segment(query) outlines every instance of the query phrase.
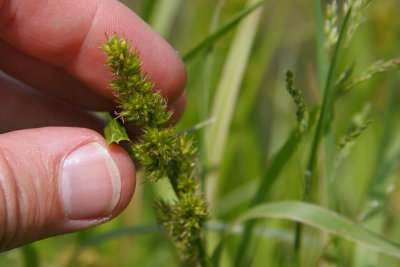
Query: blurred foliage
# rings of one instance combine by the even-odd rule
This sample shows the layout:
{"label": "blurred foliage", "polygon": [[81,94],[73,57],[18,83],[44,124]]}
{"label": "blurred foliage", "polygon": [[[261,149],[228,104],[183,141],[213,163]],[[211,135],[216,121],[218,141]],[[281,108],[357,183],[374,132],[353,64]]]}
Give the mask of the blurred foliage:
{"label": "blurred foliage", "polygon": [[[263,9],[234,110],[228,136],[218,171],[211,205],[214,221],[227,222],[237,218],[246,211],[271,160],[297,126],[295,105],[285,89],[284,74],[290,68],[295,74],[297,87],[302,91],[306,107],[310,108],[321,101],[316,63],[315,24],[312,1],[295,0],[267,1]],[[400,242],[400,191],[399,187],[400,125],[399,73],[393,71],[357,85],[336,101],[332,121],[331,141],[334,149],[349,131],[355,116],[369,103],[370,107],[368,120],[373,121],[340,157],[332,159],[322,153],[319,160],[321,172],[326,161],[333,160],[334,183],[329,182],[330,173],[322,173],[313,191],[321,206],[328,206],[327,185],[335,192],[337,202],[336,211],[395,242]],[[139,175],[136,192],[131,204],[119,217],[104,225],[78,233],[52,238],[34,243],[29,249],[15,249],[0,255],[0,266],[25,266],[23,257],[36,257],[39,266],[176,266],[178,257],[171,246],[155,226],[152,203],[155,196],[171,194],[165,183],[151,184]],[[154,27],[182,55],[208,36],[214,29],[234,16],[244,8],[246,0],[124,0],[123,2]],[[353,74],[358,76],[377,60],[388,60],[400,56],[400,5],[398,0],[374,1],[366,13],[366,18],[354,36],[350,45],[345,51],[338,72],[344,72],[348,66],[354,64]],[[185,115],[177,126],[182,131],[206,119],[235,34],[234,29],[217,41],[211,48],[188,63],[187,104]],[[302,266],[399,266],[400,260],[370,250],[366,248],[306,227],[303,235]],[[292,266],[293,235],[294,223],[286,220],[270,219],[255,223],[254,241],[247,245],[254,266]],[[263,201],[300,200],[302,195],[303,171],[310,141],[306,139],[300,149],[287,159],[276,180],[266,192]],[[226,246],[221,256],[221,266],[232,266],[241,234],[240,230],[227,238]],[[221,236],[219,229],[210,225],[208,250],[211,254]],[[195,132],[201,149],[204,141],[203,130]]]}

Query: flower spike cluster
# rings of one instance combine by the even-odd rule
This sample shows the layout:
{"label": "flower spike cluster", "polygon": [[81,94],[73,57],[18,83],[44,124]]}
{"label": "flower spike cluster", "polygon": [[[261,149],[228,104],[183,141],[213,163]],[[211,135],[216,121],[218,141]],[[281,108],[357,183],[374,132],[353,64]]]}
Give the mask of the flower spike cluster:
{"label": "flower spike cluster", "polygon": [[297,120],[300,126],[304,128],[304,124],[306,124],[307,123],[308,115],[302,94],[302,91],[296,87],[295,88],[294,81],[294,73],[290,70],[288,70],[285,75],[286,87],[287,90],[289,94],[290,94],[294,101],[296,106],[296,114]]}
{"label": "flower spike cluster", "polygon": [[154,85],[141,70],[141,61],[137,51],[131,52],[131,44],[124,39],[116,36],[111,37],[107,36],[107,44],[101,44],[108,58],[105,64],[110,67],[114,78],[111,82],[111,87],[117,99],[119,111],[115,114],[124,122],[129,120],[142,128],[143,133],[135,143],[130,142],[131,157],[144,167],[146,175],[150,180],[155,182],[164,178],[168,178],[178,198],[172,203],[161,200],[155,200],[155,206],[158,222],[165,230],[182,254],[183,263],[191,265],[195,263],[204,261],[202,242],[202,231],[204,223],[208,216],[208,211],[206,203],[200,189],[196,163],[197,157],[197,149],[193,143],[193,139],[184,134],[179,135],[173,127],[166,127],[172,114],[166,111],[167,103],[158,91],[154,91]]}
{"label": "flower spike cluster", "polygon": [[117,115],[125,121],[131,121],[140,126],[147,126],[158,127],[166,124],[169,120],[171,116],[171,112],[166,112],[167,103],[165,99],[160,95],[159,91],[153,92],[153,84],[141,70],[141,61],[137,52],[130,53],[131,45],[124,39],[120,39],[116,36],[110,37],[106,35],[107,40],[107,44],[102,44],[102,48],[106,51],[108,58],[106,64],[111,67],[113,76],[116,78],[111,81],[111,87],[117,98],[118,103],[117,107],[122,110]]}

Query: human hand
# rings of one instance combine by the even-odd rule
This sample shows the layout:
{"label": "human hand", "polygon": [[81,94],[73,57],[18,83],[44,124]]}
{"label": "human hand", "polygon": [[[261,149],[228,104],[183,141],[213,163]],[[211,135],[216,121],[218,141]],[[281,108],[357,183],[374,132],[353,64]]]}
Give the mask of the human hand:
{"label": "human hand", "polygon": [[107,84],[111,77],[103,63],[106,57],[98,45],[105,42],[105,33],[121,35],[130,40],[141,54],[143,71],[154,81],[156,87],[167,98],[176,120],[183,113],[185,102],[183,90],[186,80],[184,65],[173,49],[144,22],[126,7],[115,0],[73,0],[69,1],[41,0],[0,0],[0,100],[0,234],[0,251],[10,249],[33,241],[60,234],[81,230],[106,222],[120,213],[129,203],[135,189],[135,168],[128,154],[116,145],[108,146],[100,134],[103,124],[87,110],[114,111],[113,95]]}

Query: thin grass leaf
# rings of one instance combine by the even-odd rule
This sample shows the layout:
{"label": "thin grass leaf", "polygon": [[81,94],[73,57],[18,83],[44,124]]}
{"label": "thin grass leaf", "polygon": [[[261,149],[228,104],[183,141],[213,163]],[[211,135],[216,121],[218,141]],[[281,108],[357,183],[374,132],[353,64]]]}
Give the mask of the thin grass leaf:
{"label": "thin grass leaf", "polygon": [[[387,196],[388,179],[395,168],[395,167],[400,155],[400,127],[392,122],[396,119],[396,114],[397,100],[399,95],[398,92],[398,87],[396,84],[392,84],[388,95],[385,100],[385,110],[383,118],[382,135],[375,158],[376,158],[376,168],[371,179],[368,190],[369,198],[375,205],[366,205],[360,217],[366,220],[374,215],[386,207],[386,200],[385,196]],[[393,131],[394,126],[397,127],[395,131]]]}
{"label": "thin grass leaf", "polygon": [[325,51],[325,40],[324,25],[324,21],[322,11],[321,0],[314,0],[313,3],[314,8],[315,24],[316,30],[315,28],[316,36],[316,54],[317,62],[316,66],[317,72],[317,79],[319,91],[322,92],[324,86],[324,82],[326,79],[327,73],[328,59],[327,54]]}
{"label": "thin grass leaf", "polygon": [[348,25],[349,18],[351,14],[351,9],[349,9],[348,13],[347,13],[340,31],[339,39],[335,48],[325,86],[323,100],[315,134],[307,167],[306,184],[304,191],[304,195],[303,199],[308,199],[309,189],[312,181],[311,180],[315,173],[314,174],[316,167],[318,150],[320,142],[324,134],[328,128],[330,124],[332,115],[332,108],[334,100],[334,85],[335,83],[338,65],[344,47],[344,43],[346,32]]}
{"label": "thin grass leaf", "polygon": [[334,134],[332,132],[328,132],[324,139],[324,159],[325,157],[324,165],[326,180],[326,189],[328,204],[328,208],[334,211],[338,211],[339,203],[337,194],[336,189],[336,171],[335,156],[336,146]]}
{"label": "thin grass leaf", "polygon": [[[240,88],[255,36],[261,16],[261,12],[256,12],[251,15],[242,21],[234,38],[224,66],[223,72],[217,88],[212,107],[210,116],[216,118],[216,122],[207,129],[206,138],[207,143],[206,146],[206,167],[209,169],[217,168],[220,163],[229,131]],[[207,195],[212,198],[217,187],[216,172],[209,172],[207,188],[208,190]],[[255,1],[251,0],[249,2],[251,7]],[[262,4],[258,1],[256,5]]]}
{"label": "thin grass leaf", "polygon": [[[212,84],[212,76],[214,72],[215,52],[211,47],[203,51],[203,56],[204,62],[202,70],[199,74],[201,78],[202,83],[202,87],[203,87],[201,91],[199,116],[202,121],[209,119],[210,108],[210,99]],[[199,169],[202,190],[205,191],[206,167],[206,162],[207,152],[206,135],[207,131],[204,127],[200,132],[199,145],[199,151],[200,171]],[[225,3],[225,0],[218,0],[215,6],[213,13],[211,24],[209,31],[210,35],[211,34],[216,31],[219,23],[222,8]]]}
{"label": "thin grass leaf", "polygon": [[305,224],[323,231],[326,231],[341,238],[348,240],[385,254],[400,258],[400,246],[371,231],[336,213],[320,206],[299,201],[285,201],[258,205],[238,218],[225,233],[213,254],[211,258],[214,266],[218,266],[221,253],[222,255],[223,244],[228,235],[232,233],[237,225],[241,223],[246,223],[255,219],[266,219],[270,218],[281,219],[286,219]]}
{"label": "thin grass leaf", "polygon": [[187,130],[183,130],[184,133],[190,133],[196,131],[197,131],[215,123],[216,119],[214,118],[210,118],[198,123],[191,127],[186,129]]}
{"label": "thin grass leaf", "polygon": [[[248,70],[244,82],[247,86],[246,89],[246,93],[242,93],[237,108],[237,116],[235,119],[235,124],[242,128],[248,128],[248,125],[252,123],[253,114],[260,96],[260,92],[265,88],[265,74],[269,72],[271,67],[275,68],[273,57],[279,52],[278,48],[283,40],[289,36],[293,37],[297,33],[305,30],[298,29],[301,28],[293,29],[299,25],[286,29],[284,25],[290,15],[290,9],[293,4],[291,1],[281,1],[278,3],[269,3],[268,8],[272,7],[274,11],[269,16],[268,28],[265,31],[269,34],[263,34],[262,36],[258,36],[259,40],[256,45],[254,51],[255,53],[248,65]],[[256,46],[263,48],[258,50]],[[297,40],[301,38],[296,38]]]}
{"label": "thin grass leaf", "polygon": [[153,11],[158,1],[156,0],[147,0],[142,2],[142,12],[140,12],[140,14],[143,20],[148,21],[153,13]]}
{"label": "thin grass leaf", "polygon": [[386,209],[386,205],[388,192],[388,179],[390,175],[395,169],[400,157],[400,126],[397,130],[393,140],[389,143],[385,144],[386,149],[381,149],[382,151],[378,155],[382,158],[378,158],[377,168],[375,172],[369,187],[369,197],[370,201],[366,204],[362,212],[359,216],[359,220],[363,222],[370,219],[381,212]]}
{"label": "thin grass leaf", "polygon": [[159,0],[158,3],[153,10],[153,12],[149,20],[149,23],[155,31],[165,38],[169,36],[174,22],[179,10],[182,6],[182,0]]}
{"label": "thin grass leaf", "polygon": [[[274,227],[261,226],[259,227],[255,227],[253,231],[253,235],[258,237],[269,238],[275,239],[287,243],[293,243],[293,235],[291,229],[285,229]],[[241,235],[245,228],[241,225],[237,225],[230,229],[231,225],[230,223],[226,223],[221,221],[208,221],[205,226],[207,230],[220,233],[225,233],[229,230],[231,235]]]}
{"label": "thin grass leaf", "polygon": [[217,30],[212,34],[207,37],[193,48],[183,55],[183,59],[186,63],[195,57],[199,52],[209,47],[215,43],[219,39],[231,30],[244,18],[253,12],[257,8],[263,4],[267,2],[267,0],[262,0],[252,5],[241,11],[235,16],[230,20],[224,24]]}
{"label": "thin grass leaf", "polygon": [[227,214],[231,211],[236,209],[239,206],[249,201],[253,198],[254,192],[256,192],[259,187],[259,183],[260,183],[259,179],[255,179],[236,188],[222,197],[216,200],[213,206],[213,211],[216,216],[219,217],[223,216]]}
{"label": "thin grass leaf", "polygon": [[283,168],[290,159],[294,154],[299,144],[300,140],[300,132],[296,129],[291,133],[289,137],[281,148],[276,154],[271,161],[265,173],[261,183],[258,188],[257,192],[254,197],[251,203],[251,207],[257,205],[265,200],[268,194],[269,189],[270,189],[277,179]]}
{"label": "thin grass leaf", "polygon": [[[320,143],[330,126],[332,119],[332,114],[334,99],[334,88],[337,72],[338,65],[343,51],[349,19],[351,15],[352,9],[350,8],[346,14],[340,32],[338,41],[335,47],[330,66],[323,93],[323,100],[320,113],[318,120],[316,129],[312,144],[310,155],[305,173],[304,189],[302,199],[308,202],[310,193],[310,189],[316,176],[316,172],[318,153]],[[297,256],[299,254],[301,245],[302,228],[300,224],[296,224],[296,228],[294,249]]]}
{"label": "thin grass leaf", "polygon": [[119,238],[130,235],[156,234],[157,234],[161,233],[160,228],[158,225],[141,225],[139,226],[120,228],[101,234],[97,235],[90,239],[83,242],[80,246],[79,250],[98,245],[104,242],[117,238]]}
{"label": "thin grass leaf", "polygon": [[75,262],[81,252],[86,249],[91,247],[96,246],[113,239],[134,235],[155,234],[161,234],[160,226],[151,224],[149,225],[142,225],[131,227],[127,227],[119,228],[100,234],[88,239],[81,242],[69,260],[69,264],[66,266],[76,266]]}
{"label": "thin grass leaf", "polygon": [[389,255],[400,258],[400,246],[369,230],[338,214],[320,206],[298,201],[289,201],[287,202],[278,202],[259,205],[244,214],[238,219],[236,223],[243,222],[257,218],[271,218],[286,219],[303,223],[329,233],[367,247],[373,250]]}
{"label": "thin grass leaf", "polygon": [[[265,172],[261,183],[258,187],[257,193],[254,196],[249,208],[253,207],[263,202],[266,198],[270,189],[277,179],[283,168],[290,159],[294,154],[302,140],[301,135],[298,128],[294,129],[284,144],[272,159]],[[238,248],[236,254],[238,259],[244,258],[247,249],[247,245],[250,241],[252,231],[255,224],[255,220],[251,220],[245,224],[245,229],[243,234]],[[314,126],[317,113],[317,109],[313,109],[310,113],[310,120],[308,126],[307,132]]]}
{"label": "thin grass leaf", "polygon": [[36,249],[33,244],[30,244],[26,245],[21,248],[22,254],[24,261],[24,266],[29,267],[36,267],[40,266],[38,253]]}

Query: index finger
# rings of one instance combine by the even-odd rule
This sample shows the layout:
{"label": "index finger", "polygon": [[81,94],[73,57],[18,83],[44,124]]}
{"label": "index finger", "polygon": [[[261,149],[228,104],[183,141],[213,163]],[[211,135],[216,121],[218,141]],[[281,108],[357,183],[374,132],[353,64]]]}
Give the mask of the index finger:
{"label": "index finger", "polygon": [[107,69],[103,64],[105,57],[103,51],[99,48],[99,44],[106,41],[105,34],[117,34],[123,36],[128,40],[132,41],[133,47],[138,50],[142,58],[142,69],[155,84],[156,89],[161,90],[163,95],[173,102],[181,95],[186,81],[186,73],[183,63],[173,48],[138,16],[122,4],[114,0],[74,0],[66,1],[44,0],[4,0],[0,2],[0,38],[4,40],[25,54],[61,68],[85,85],[106,98],[112,99],[112,93],[108,87],[110,76]]}

